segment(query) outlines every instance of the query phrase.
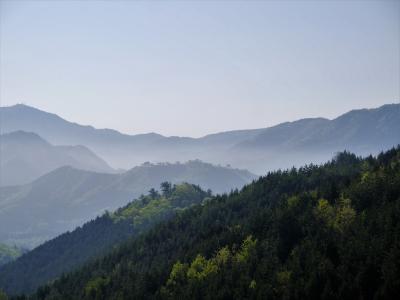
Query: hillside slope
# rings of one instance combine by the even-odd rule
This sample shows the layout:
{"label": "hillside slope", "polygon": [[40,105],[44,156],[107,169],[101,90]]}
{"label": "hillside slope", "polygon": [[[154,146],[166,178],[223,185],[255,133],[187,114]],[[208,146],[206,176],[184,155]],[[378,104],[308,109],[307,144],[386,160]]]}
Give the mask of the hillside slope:
{"label": "hillside slope", "polygon": [[400,147],[374,157],[362,159],[348,153],[341,153],[332,161],[322,166],[309,166],[282,172],[274,172],[245,187],[242,191],[216,197],[206,203],[184,211],[174,218],[157,226],[146,234],[124,244],[104,257],[89,264],[77,271],[64,276],[52,284],[39,289],[31,299],[304,299],[396,299],[399,290],[400,250]]}
{"label": "hillside slope", "polygon": [[61,235],[54,239],[47,242],[0,269],[0,286],[11,292],[32,291],[38,287],[58,277],[63,273],[73,270],[87,260],[95,258],[120,242],[136,236],[144,232],[156,224],[173,216],[177,210],[181,210],[194,204],[198,204],[211,195],[203,191],[197,186],[185,183],[173,186],[161,193],[154,193],[140,198],[119,209],[114,214],[107,213],[70,232]]}
{"label": "hillside slope", "polygon": [[116,174],[105,174],[80,170],[69,167],[62,167],[43,176],[28,185],[0,188],[0,241],[11,245],[16,244],[31,248],[66,231],[71,230],[87,221],[100,215],[106,210],[112,211],[147,192],[153,187],[159,186],[161,182],[168,181],[174,183],[188,182],[199,185],[205,189],[209,189],[217,193],[230,191],[231,189],[240,188],[257,177],[247,171],[217,166],[198,161],[191,161],[184,164],[147,164],[136,167],[124,173]]}

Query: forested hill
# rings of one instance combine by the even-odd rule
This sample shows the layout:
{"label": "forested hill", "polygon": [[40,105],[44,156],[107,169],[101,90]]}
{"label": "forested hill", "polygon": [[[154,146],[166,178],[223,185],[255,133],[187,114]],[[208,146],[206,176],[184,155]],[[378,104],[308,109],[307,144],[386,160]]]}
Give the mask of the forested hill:
{"label": "forested hill", "polygon": [[161,224],[140,237],[125,244],[103,258],[89,264],[77,271],[64,276],[50,285],[39,289],[31,299],[264,299],[396,299],[400,290],[400,146],[376,157],[361,159],[349,153],[341,153],[330,162],[322,166],[309,166],[291,170],[274,172],[245,187],[239,192],[217,196],[203,205],[198,205]]}
{"label": "forested hill", "polygon": [[160,163],[156,164],[146,163],[121,174],[106,174],[81,170],[69,167],[61,167],[41,177],[28,185],[9,187],[0,187],[0,239],[3,243],[21,245],[31,249],[36,246],[67,231],[71,230],[100,215],[106,210],[112,211],[126,204],[133,199],[166,181],[176,184],[184,182],[189,182],[200,186],[205,190],[210,189],[216,193],[226,192],[236,188],[240,188],[258,177],[245,170],[240,170],[229,167],[216,166],[205,162],[195,160],[184,163]]}
{"label": "forested hill", "polygon": [[159,222],[171,217],[177,211],[202,202],[206,198],[211,196],[210,192],[205,192],[197,186],[186,183],[175,185],[165,182],[161,186],[162,192],[151,189],[149,194],[134,201],[112,213],[107,213],[84,225],[71,232],[67,232],[54,239],[47,242],[0,269],[0,288],[12,293],[32,291],[51,280],[55,279],[63,273],[72,270],[86,261],[102,254],[120,242],[134,237],[150,228]]}

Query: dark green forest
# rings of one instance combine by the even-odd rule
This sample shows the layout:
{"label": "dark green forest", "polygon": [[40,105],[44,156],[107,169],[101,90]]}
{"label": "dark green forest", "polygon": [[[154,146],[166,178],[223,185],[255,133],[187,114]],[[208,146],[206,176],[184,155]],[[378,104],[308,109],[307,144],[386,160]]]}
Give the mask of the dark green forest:
{"label": "dark green forest", "polygon": [[73,270],[89,260],[107,253],[112,247],[120,242],[134,237],[150,228],[159,222],[173,216],[175,211],[200,203],[211,194],[202,190],[197,186],[185,183],[174,185],[164,181],[161,185],[161,192],[151,189],[148,195],[144,195],[113,213],[107,213],[84,225],[71,232],[67,232],[54,239],[47,242],[24,255],[15,261],[0,268],[0,287],[9,293],[33,292],[37,287],[58,277],[63,273]]}
{"label": "dark green forest", "polygon": [[[82,268],[62,276],[53,283],[41,287],[28,299],[397,299],[400,289],[400,146],[374,157],[360,158],[348,152],[340,153],[331,161],[321,166],[312,165],[290,170],[272,172],[245,187],[240,191],[235,190],[228,195],[218,195],[188,209],[176,212],[175,216],[155,226],[136,238],[122,244],[103,257],[86,264]],[[25,299],[29,296],[18,296],[11,299]]]}

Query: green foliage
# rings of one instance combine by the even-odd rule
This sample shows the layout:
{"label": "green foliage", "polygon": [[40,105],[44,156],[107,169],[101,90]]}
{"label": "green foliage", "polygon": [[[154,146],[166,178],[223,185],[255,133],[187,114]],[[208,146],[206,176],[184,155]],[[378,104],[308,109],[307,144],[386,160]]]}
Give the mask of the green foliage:
{"label": "green foliage", "polygon": [[340,198],[335,206],[330,205],[326,199],[320,199],[317,206],[315,210],[317,217],[324,221],[326,225],[342,233],[346,230],[350,228],[353,223],[356,219],[356,211],[352,208],[350,199],[344,199]]}
{"label": "green foliage", "polygon": [[199,281],[203,280],[213,274],[217,272],[217,266],[213,260],[207,260],[201,255],[197,255],[197,256],[191,264],[188,270],[187,275],[188,280],[199,280]]}
{"label": "green foliage", "polygon": [[341,232],[345,231],[346,230],[351,227],[356,218],[356,214],[355,210],[351,207],[351,200],[349,199],[340,199],[339,205],[337,205],[336,215],[335,220],[335,228]]}
{"label": "green foliage", "polygon": [[163,192],[161,196],[158,192],[154,193],[151,190],[147,196],[141,196],[138,201],[134,201],[110,215],[113,220],[117,222],[128,219],[131,219],[135,225],[138,225],[150,222],[150,221],[161,217],[173,211],[188,207],[189,206],[196,203],[200,203],[207,196],[206,192],[202,191],[200,187],[186,183],[172,186],[170,182],[163,182],[161,185]]}
{"label": "green foliage", "polygon": [[207,259],[199,253],[189,266],[179,261],[173,265],[170,275],[165,286],[161,288],[161,293],[165,298],[184,299],[199,294],[202,286],[206,287],[215,284],[214,280],[224,274],[235,273],[241,276],[241,282],[248,282],[248,289],[256,289],[256,280],[251,280],[251,265],[250,260],[251,256],[255,255],[255,249],[257,241],[252,238],[252,236],[248,236],[243,242],[239,250],[230,250],[227,246],[223,247],[211,258]]}
{"label": "green foliage", "polygon": [[179,261],[173,265],[170,275],[170,276],[167,281],[167,286],[173,288],[174,288],[179,285],[182,285],[186,279],[187,274],[188,270],[188,266],[187,264],[183,264]]}
{"label": "green foliage", "polygon": [[107,285],[109,282],[108,278],[97,277],[93,279],[92,279],[86,284],[85,289],[85,297],[89,298],[90,299],[102,299],[103,290]]}
{"label": "green foliage", "polygon": [[377,156],[361,159],[349,153],[341,153],[332,161],[321,166],[307,166],[297,169],[273,172],[238,191],[214,197],[206,202],[186,209],[112,251],[107,255],[57,280],[30,298],[35,299],[91,299],[85,292],[86,285],[99,277],[108,279],[99,289],[102,299],[397,299],[400,291],[400,146]]}
{"label": "green foliage", "polygon": [[251,257],[255,255],[256,245],[257,241],[253,239],[253,237],[252,236],[248,236],[243,242],[241,248],[241,250],[236,253],[235,258],[239,263],[246,263],[249,259]]}
{"label": "green foliage", "polygon": [[138,225],[150,220],[155,217],[159,216],[163,213],[172,208],[171,201],[163,197],[152,198],[150,197],[144,197],[139,201],[135,201],[126,207],[120,210],[113,214],[111,214],[111,218],[118,222],[129,219],[132,220],[133,224]]}

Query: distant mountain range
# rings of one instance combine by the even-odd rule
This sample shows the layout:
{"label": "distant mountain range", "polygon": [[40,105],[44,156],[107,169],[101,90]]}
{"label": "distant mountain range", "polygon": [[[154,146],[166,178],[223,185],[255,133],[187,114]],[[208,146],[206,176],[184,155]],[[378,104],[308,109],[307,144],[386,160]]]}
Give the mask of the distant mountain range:
{"label": "distant mountain range", "polygon": [[[315,247],[322,247],[338,232],[343,233],[348,220],[360,216],[357,222],[361,227],[368,222],[365,233],[356,244],[345,237],[351,247],[365,241],[374,234],[377,222],[389,233],[395,232],[384,224],[396,214],[392,203],[396,196],[399,147],[373,158],[361,159],[352,154],[342,153],[321,167],[315,166],[287,172],[274,172],[256,181],[257,176],[241,167],[263,175],[269,170],[325,161],[337,152],[346,149],[360,155],[373,154],[400,144],[400,104],[390,104],[374,109],[353,110],[333,120],[321,118],[304,119],[280,124],[270,128],[224,132],[199,138],[167,137],[158,134],[126,135],[110,129],[98,129],[69,122],[57,116],[23,105],[0,108],[1,124],[0,147],[0,242],[7,245],[0,249],[0,262],[6,262],[20,255],[17,249],[40,246],[0,269],[0,286],[10,293],[33,291],[36,287],[101,255],[115,247],[107,256],[86,265],[83,269],[39,291],[53,295],[61,291],[66,298],[79,298],[83,291],[91,297],[100,291],[114,298],[115,285],[130,295],[135,292],[142,299],[148,282],[159,282],[153,291],[159,295],[189,290],[168,285],[168,272],[186,260],[186,268],[197,263],[196,254],[205,253],[205,262],[222,249],[231,251],[232,261],[239,261],[246,256],[245,241],[256,243],[252,236],[260,240],[258,254],[267,255],[268,263],[258,262],[252,268],[263,265],[261,275],[277,263],[296,255],[293,246],[307,234],[307,238],[300,245],[306,245],[315,238]],[[226,296],[242,281],[248,289],[257,288],[265,279],[263,275],[255,281],[252,274],[226,288]],[[281,265],[270,277],[270,286],[290,278],[288,265]],[[321,244],[319,238],[328,232],[319,221],[319,208],[334,229]],[[153,190],[166,181],[176,185],[173,192],[164,191],[163,198]],[[222,194],[250,183],[242,191],[210,198],[211,191]],[[304,253],[293,266],[300,266],[310,249],[304,246]],[[359,231],[351,229],[348,236],[359,238]],[[170,222],[154,227],[159,221],[165,220],[172,215]],[[382,250],[394,243],[390,236]],[[117,247],[119,243],[129,238],[133,240]],[[114,170],[134,166],[130,171]],[[364,218],[364,207],[368,207],[368,217]],[[118,274],[113,267],[122,268]],[[244,270],[238,267],[237,275]],[[330,220],[337,213],[335,221]],[[331,253],[336,258],[336,250]]]}
{"label": "distant mountain range", "polygon": [[205,189],[209,189],[217,193],[227,192],[235,188],[239,188],[255,179],[255,175],[247,171],[213,165],[199,161],[190,161],[183,164],[152,164],[148,163],[134,168],[124,173],[114,174],[106,174],[81,170],[70,167],[62,167],[55,170],[26,185],[16,186],[0,187],[0,241],[4,243],[21,245],[31,248],[66,231],[71,230],[89,220],[101,214],[106,210],[113,210],[124,205],[141,194],[147,193],[151,188],[159,186],[161,182],[168,181],[173,183],[188,182],[199,185]]}
{"label": "distant mountain range", "polygon": [[[110,129],[98,129],[69,122],[55,115],[24,105],[18,105],[0,108],[1,123],[0,150],[0,216],[0,241],[8,243],[32,247],[67,230],[72,229],[107,210],[113,210],[166,180],[173,183],[186,182],[200,185],[204,189],[210,188],[216,193],[225,192],[250,182],[257,176],[247,171],[213,165],[195,160],[200,159],[217,164],[230,165],[263,174],[270,170],[326,161],[337,152],[346,149],[362,155],[377,153],[400,143],[400,104],[390,104],[374,109],[353,110],[333,120],[317,118],[288,122],[264,129],[242,130],[218,133],[199,138],[177,137],[167,137],[153,133],[137,135],[126,135]],[[116,171],[105,162],[115,167],[127,169],[131,166],[139,165],[127,172]],[[168,161],[174,163],[154,164],[147,162]],[[21,187],[9,185],[24,183]],[[176,163],[191,160],[187,163]]]}
{"label": "distant mountain range", "polygon": [[115,172],[105,161],[100,158],[85,146],[54,146],[49,143],[36,134],[22,131],[17,131],[6,134],[0,135],[0,149],[1,153],[0,166],[0,186],[26,184],[55,169],[64,166],[71,166],[80,169],[101,172]]}
{"label": "distant mountain range", "polygon": [[247,169],[258,174],[264,174],[269,170],[301,165],[307,163],[319,163],[327,160],[338,151],[349,150],[359,154],[366,154],[375,153],[387,149],[400,143],[400,104],[388,104],[375,109],[364,109],[351,111],[332,120],[320,118],[303,119],[293,122],[287,122],[268,128],[249,130],[230,131],[205,136],[201,138],[175,137],[167,137],[154,133],[135,135],[126,135],[114,130],[106,129],[96,129],[90,126],[84,126],[66,121],[58,116],[24,105],[18,105],[0,108],[3,133],[21,130],[35,132],[51,143],[57,145],[85,145],[109,163],[112,167],[126,169],[132,166],[138,165],[146,161],[167,161],[172,162],[199,159],[216,164],[230,164],[236,167]]}

